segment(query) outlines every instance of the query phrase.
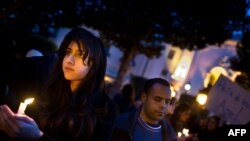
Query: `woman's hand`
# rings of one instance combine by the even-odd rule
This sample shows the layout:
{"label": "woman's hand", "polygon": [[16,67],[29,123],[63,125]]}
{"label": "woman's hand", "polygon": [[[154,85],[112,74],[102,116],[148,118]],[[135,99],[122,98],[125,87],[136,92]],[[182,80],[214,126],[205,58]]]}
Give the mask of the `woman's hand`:
{"label": "woman's hand", "polygon": [[0,106],[0,130],[2,130],[6,133],[11,137],[13,138],[32,139],[36,139],[40,138],[43,134],[40,130],[38,126],[34,120],[26,115],[20,115],[13,113],[7,105],[4,105]]}
{"label": "woman's hand", "polygon": [[0,130],[2,130],[9,135],[9,136],[14,137],[19,127],[18,123],[15,119],[14,117],[14,113],[11,111],[7,105],[1,105],[0,108]]}

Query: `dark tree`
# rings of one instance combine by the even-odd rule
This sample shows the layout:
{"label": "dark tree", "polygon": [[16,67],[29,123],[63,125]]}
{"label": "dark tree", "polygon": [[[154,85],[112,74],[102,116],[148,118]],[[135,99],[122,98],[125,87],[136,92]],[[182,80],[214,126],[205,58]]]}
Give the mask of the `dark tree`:
{"label": "dark tree", "polygon": [[161,43],[164,39],[164,31],[160,21],[169,20],[169,14],[167,1],[161,3],[156,1],[155,2],[145,1],[144,2],[123,0],[117,1],[113,1],[103,0],[103,2],[99,9],[89,9],[89,13],[93,14],[87,14],[85,23],[95,28],[100,30],[106,41],[114,44],[123,51],[124,55],[121,59],[121,64],[111,93],[117,93],[122,84],[124,76],[125,76],[128,70],[130,63],[134,58],[137,54],[142,53],[148,57],[152,57],[159,56],[160,52],[163,48]]}
{"label": "dark tree", "polygon": [[117,92],[128,69],[129,64],[136,54],[141,53],[150,57],[159,55],[161,49],[160,45],[161,41],[165,41],[181,48],[187,48],[191,50],[195,48],[202,49],[208,44],[219,44],[230,38],[233,30],[238,30],[244,27],[244,23],[242,21],[245,15],[245,10],[246,4],[244,0],[224,0],[219,2],[214,0],[208,0],[202,1],[192,0],[188,1],[184,0],[146,1],[142,2],[123,0],[116,1],[101,0],[97,8],[88,9],[88,13],[85,18],[86,19],[85,23],[95,28],[99,29],[106,40],[113,43],[125,53],[121,60],[121,65],[115,81],[113,90]]}
{"label": "dark tree", "polygon": [[246,5],[245,0],[205,0],[201,1],[195,0],[163,0],[145,1],[141,2],[133,0],[82,0],[78,1],[74,0],[23,0],[4,0],[0,6],[0,30],[4,29],[12,32],[37,33],[48,36],[52,34],[58,27],[63,26],[71,27],[81,24],[85,24],[94,28],[100,31],[104,41],[109,44],[110,43],[114,44],[124,52],[121,62],[120,68],[115,82],[114,91],[118,90],[128,69],[129,64],[137,54],[142,53],[149,57],[159,56],[162,48],[161,43],[164,41],[183,48],[193,49],[196,48],[204,48],[206,44],[220,43],[229,38],[233,30],[241,29],[245,24],[241,22],[245,15]]}
{"label": "dark tree", "polygon": [[249,65],[250,59],[250,39],[250,31],[246,31],[243,35],[243,36],[240,42],[238,43],[237,48],[237,56],[231,59],[231,68],[234,70],[241,71],[242,73],[241,75],[237,76],[236,80],[236,84],[237,83],[244,88],[249,91],[250,91],[250,63]]}
{"label": "dark tree", "polygon": [[196,0],[191,0],[187,1],[183,0],[170,0],[172,21],[171,26],[166,32],[167,36],[167,41],[173,44],[182,48],[194,49],[195,48],[202,49],[208,44],[221,44],[227,39],[231,38],[232,31],[236,30],[240,30],[244,27],[245,23],[243,21],[245,17],[246,9],[246,4],[245,0],[221,0],[223,1],[209,0],[202,1]]}

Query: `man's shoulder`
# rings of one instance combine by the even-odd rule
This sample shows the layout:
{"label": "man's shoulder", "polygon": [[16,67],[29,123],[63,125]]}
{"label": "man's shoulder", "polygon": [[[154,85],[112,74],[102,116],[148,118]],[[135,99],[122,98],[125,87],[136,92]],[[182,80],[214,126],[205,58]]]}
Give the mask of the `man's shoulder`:
{"label": "man's shoulder", "polygon": [[163,126],[165,129],[167,137],[169,140],[173,140],[173,141],[177,140],[177,137],[175,131],[173,127],[167,119],[163,119],[162,122]]}
{"label": "man's shoulder", "polygon": [[123,113],[117,116],[116,123],[120,123],[118,124],[129,122],[127,121],[131,120],[132,116],[134,113],[130,111],[130,112]]}
{"label": "man's shoulder", "polygon": [[119,117],[116,118],[115,125],[116,123],[116,127],[123,129],[130,129],[136,121],[138,114],[138,109],[135,109],[128,112],[124,113],[123,113],[117,116]]}

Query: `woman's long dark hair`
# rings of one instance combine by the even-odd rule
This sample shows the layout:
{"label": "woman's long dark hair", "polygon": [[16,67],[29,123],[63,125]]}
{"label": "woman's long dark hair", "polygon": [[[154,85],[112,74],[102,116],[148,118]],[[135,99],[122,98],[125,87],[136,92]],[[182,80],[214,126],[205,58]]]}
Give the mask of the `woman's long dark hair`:
{"label": "woman's long dark hair", "polygon": [[181,113],[185,112],[186,111],[191,110],[191,106],[186,103],[179,103],[174,110],[173,114],[171,116],[170,120],[173,121],[180,121],[180,117]]}
{"label": "woman's long dark hair", "polygon": [[[53,135],[54,134],[63,134],[58,132],[58,128],[59,129],[65,130],[66,133],[70,133],[69,137],[70,136],[76,139],[80,137],[85,137],[87,141],[91,139],[97,120],[95,110],[95,99],[98,99],[103,92],[104,86],[104,78],[106,67],[106,56],[103,44],[102,44],[101,40],[88,31],[80,27],[76,27],[71,30],[65,37],[59,49],[58,54],[58,59],[56,63],[50,79],[46,88],[45,93],[45,97],[41,112],[42,116],[41,115],[40,125],[41,129],[46,130]],[[74,40],[78,45],[79,49],[82,48],[86,53],[82,60],[85,60],[88,56],[88,62],[87,62],[90,67],[89,71],[84,78],[77,89],[72,95],[70,88],[70,81],[66,80],[63,73],[62,68],[62,63],[67,49],[69,45]]]}

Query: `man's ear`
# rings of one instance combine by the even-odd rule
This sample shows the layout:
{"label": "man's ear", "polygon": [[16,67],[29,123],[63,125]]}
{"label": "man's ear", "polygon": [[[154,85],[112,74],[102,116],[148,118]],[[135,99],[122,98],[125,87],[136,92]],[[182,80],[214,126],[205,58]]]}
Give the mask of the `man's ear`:
{"label": "man's ear", "polygon": [[147,95],[145,94],[147,93],[143,92],[142,91],[141,98],[142,103],[144,103],[146,100]]}

